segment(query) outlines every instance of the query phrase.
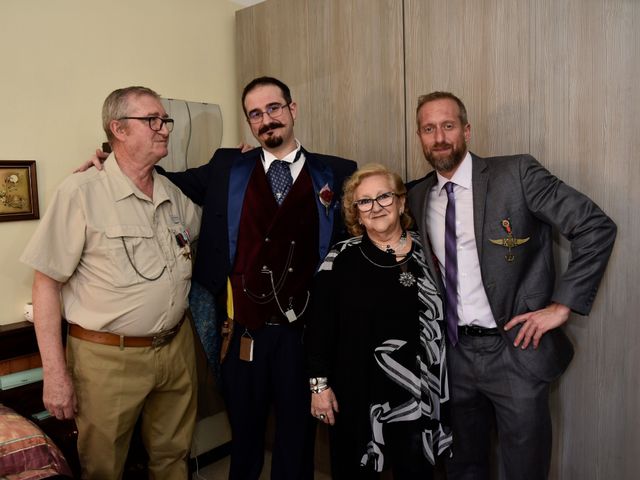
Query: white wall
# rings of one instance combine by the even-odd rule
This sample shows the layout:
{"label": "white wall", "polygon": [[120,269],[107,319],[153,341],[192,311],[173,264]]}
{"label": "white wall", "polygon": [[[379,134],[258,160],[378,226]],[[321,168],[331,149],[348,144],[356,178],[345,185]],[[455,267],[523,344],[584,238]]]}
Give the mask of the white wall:
{"label": "white wall", "polygon": [[[236,86],[234,14],[239,5],[227,0],[109,0],[1,0],[0,6],[0,160],[36,159],[41,216],[56,186],[104,140],[100,118],[103,99],[115,88],[137,84],[147,86],[167,97],[220,104],[223,115],[223,145],[232,146],[238,143],[239,92]],[[31,299],[32,271],[18,262],[18,258],[38,223],[33,221],[0,222],[0,324],[21,321],[23,304]]]}

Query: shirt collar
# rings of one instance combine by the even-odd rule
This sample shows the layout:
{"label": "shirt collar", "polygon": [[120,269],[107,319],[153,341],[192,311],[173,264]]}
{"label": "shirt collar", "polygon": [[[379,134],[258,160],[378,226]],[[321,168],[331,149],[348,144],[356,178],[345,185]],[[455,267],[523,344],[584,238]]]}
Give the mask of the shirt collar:
{"label": "shirt collar", "polygon": [[114,200],[118,201],[135,194],[133,187],[133,183],[126,177],[120,168],[116,160],[115,154],[111,153],[104,163],[104,170],[108,175],[113,190]]}
{"label": "shirt collar", "polygon": [[[123,173],[118,164],[114,153],[111,153],[104,163],[104,169],[108,174],[113,190],[114,200],[119,201],[133,195],[143,200],[149,200],[147,196],[142,193],[135,185],[132,180]],[[169,199],[168,195],[158,174],[153,169],[152,174],[154,181],[153,203],[157,205]]]}
{"label": "shirt collar", "polygon": [[445,184],[450,181],[466,189],[471,189],[472,185],[472,158],[468,150],[465,156],[453,175],[451,179],[448,179],[437,172],[436,173],[438,181],[438,192],[441,192]]}
{"label": "shirt collar", "polygon": [[262,151],[262,157],[264,162],[265,170],[268,170],[269,167],[274,160],[281,160],[289,163],[293,163],[296,159],[301,148],[300,142],[296,138],[296,148],[282,158],[278,158],[263,148]]}

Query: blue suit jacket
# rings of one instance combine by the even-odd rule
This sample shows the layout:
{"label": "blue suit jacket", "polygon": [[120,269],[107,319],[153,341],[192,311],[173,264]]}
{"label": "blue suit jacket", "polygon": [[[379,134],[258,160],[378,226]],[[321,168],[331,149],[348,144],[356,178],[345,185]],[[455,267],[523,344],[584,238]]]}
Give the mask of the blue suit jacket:
{"label": "blue suit jacket", "polygon": [[[563,304],[580,314],[586,315],[590,311],[613,246],[616,234],[616,226],[595,203],[554,176],[529,155],[483,158],[473,155],[472,178],[474,214],[474,229],[483,283],[494,318],[508,345],[512,345],[519,327],[506,332],[501,328],[515,315],[544,308],[552,302]],[[560,375],[567,367],[573,355],[573,347],[562,329],[554,329],[543,336],[537,350],[530,346],[525,350],[511,347],[516,360],[527,370],[538,378],[549,381]],[[437,182],[435,171],[420,180],[412,183],[408,196],[410,209],[416,216],[418,226],[421,231],[431,269],[435,268],[428,238],[426,219],[430,190]],[[557,281],[554,269],[552,228],[558,231],[571,242],[571,256],[567,268]],[[503,239],[506,235],[502,222],[509,218],[515,237],[530,239],[513,249],[514,261],[506,261],[507,248],[489,241]],[[444,287],[438,277],[441,292]]]}
{"label": "blue suit jacket", "polygon": [[[226,286],[226,279],[233,265],[236,251],[239,226],[246,189],[253,170],[260,161],[261,149],[257,148],[244,153],[237,149],[218,149],[208,164],[181,172],[170,173],[159,170],[181,189],[185,195],[203,207],[202,223],[193,275],[193,279],[208,289],[212,294],[217,295]],[[309,171],[316,194],[326,185],[334,194],[328,210],[316,195],[319,223],[319,258],[323,260],[332,244],[346,237],[346,233],[341,217],[340,202],[343,182],[357,167],[355,162],[337,157],[307,152],[303,149],[305,157],[305,166]]]}

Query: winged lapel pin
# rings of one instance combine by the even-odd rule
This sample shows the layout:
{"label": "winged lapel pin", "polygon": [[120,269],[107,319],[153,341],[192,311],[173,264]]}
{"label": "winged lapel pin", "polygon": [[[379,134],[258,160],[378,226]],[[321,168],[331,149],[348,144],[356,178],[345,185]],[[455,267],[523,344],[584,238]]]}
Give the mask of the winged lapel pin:
{"label": "winged lapel pin", "polygon": [[494,240],[495,239],[488,239],[491,243],[508,248],[508,252],[505,256],[505,260],[508,262],[514,262],[515,257],[512,253],[512,249],[525,243],[529,241],[530,237],[522,238],[517,238],[513,236],[511,226],[509,218],[501,220],[501,225],[505,230],[507,235],[503,238]]}

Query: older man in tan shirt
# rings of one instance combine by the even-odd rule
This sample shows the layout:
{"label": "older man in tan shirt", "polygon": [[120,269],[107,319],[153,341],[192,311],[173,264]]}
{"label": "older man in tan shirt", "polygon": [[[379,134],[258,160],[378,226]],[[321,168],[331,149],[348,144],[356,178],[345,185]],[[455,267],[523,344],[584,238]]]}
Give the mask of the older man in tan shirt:
{"label": "older man in tan shirt", "polygon": [[[167,144],[172,125],[156,93],[144,87],[130,87],[112,92],[103,105],[103,126],[114,151],[101,172],[95,169],[68,177],[57,189],[46,214],[20,260],[35,268],[33,295],[35,327],[44,368],[44,406],[59,419],[76,418],[79,433],[78,447],[84,478],[120,479],[132,432],[138,417],[142,415],[142,437],[150,458],[149,470],[154,479],[188,478],[186,462],[195,422],[196,398],[195,359],[191,327],[184,320],[191,275],[191,241],[199,232],[200,210],[166,179],[156,174],[153,166],[167,154]],[[61,339],[61,314],[70,323],[66,360]]]}

